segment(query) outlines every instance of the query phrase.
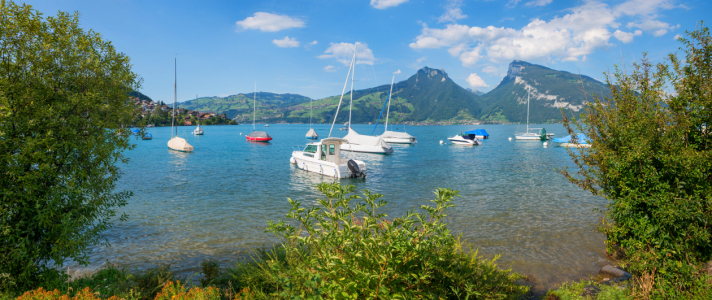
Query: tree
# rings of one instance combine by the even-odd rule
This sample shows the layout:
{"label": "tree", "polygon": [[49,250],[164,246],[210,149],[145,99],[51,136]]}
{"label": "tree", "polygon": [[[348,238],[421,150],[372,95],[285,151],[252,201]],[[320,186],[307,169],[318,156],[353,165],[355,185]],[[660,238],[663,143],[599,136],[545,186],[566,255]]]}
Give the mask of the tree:
{"label": "tree", "polygon": [[609,253],[623,252],[634,274],[655,278],[657,289],[664,290],[671,288],[683,292],[691,290],[704,263],[712,259],[712,158],[712,132],[708,128],[712,123],[712,43],[708,29],[703,26],[698,30],[688,33],[690,39],[680,38],[686,56],[682,62],[675,54],[668,55],[668,63],[654,65],[645,57],[630,70],[616,68],[613,79],[607,79],[612,93],[612,98],[598,99],[588,105],[578,125],[565,119],[569,132],[584,132],[592,142],[592,148],[569,152],[580,169],[577,175],[563,171],[570,180],[594,194],[604,196],[609,202],[601,229],[606,235]]}
{"label": "tree", "polygon": [[114,191],[115,183],[121,174],[118,163],[128,163],[122,151],[132,148],[127,132],[120,124],[129,124],[139,116],[135,107],[127,98],[128,93],[141,87],[139,77],[131,71],[129,57],[119,52],[96,32],[83,30],[79,25],[79,15],[60,12],[54,17],[45,17],[28,5],[3,1],[0,6],[0,275],[0,289],[20,289],[33,286],[44,271],[69,259],[86,264],[89,247],[107,242],[100,234],[111,226],[116,213],[115,208],[125,205],[131,193],[127,191]]}

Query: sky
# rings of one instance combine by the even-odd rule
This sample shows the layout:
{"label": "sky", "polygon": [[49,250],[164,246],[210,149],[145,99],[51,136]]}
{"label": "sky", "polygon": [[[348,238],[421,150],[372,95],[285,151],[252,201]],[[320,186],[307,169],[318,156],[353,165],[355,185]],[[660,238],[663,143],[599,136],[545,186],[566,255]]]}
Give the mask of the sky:
{"label": "sky", "polygon": [[620,64],[630,65],[647,52],[651,62],[662,62],[669,53],[679,52],[681,45],[676,39],[695,29],[700,21],[711,22],[712,1],[646,0],[611,1],[514,0],[496,1],[430,0],[282,0],[238,1],[124,0],[39,0],[26,2],[48,17],[59,11],[79,12],[81,27],[96,31],[131,58],[132,68],[143,80],[141,92],[156,100],[171,102],[173,98],[174,59],[177,59],[178,103],[206,96],[224,96],[257,91],[298,94],[317,99],[341,94],[356,44],[355,90],[389,84],[394,74],[396,82],[407,79],[424,66],[443,70],[460,86],[485,92],[493,90],[506,74],[508,66],[513,60],[522,60],[560,70],[587,75],[599,80],[605,79],[604,72]]}

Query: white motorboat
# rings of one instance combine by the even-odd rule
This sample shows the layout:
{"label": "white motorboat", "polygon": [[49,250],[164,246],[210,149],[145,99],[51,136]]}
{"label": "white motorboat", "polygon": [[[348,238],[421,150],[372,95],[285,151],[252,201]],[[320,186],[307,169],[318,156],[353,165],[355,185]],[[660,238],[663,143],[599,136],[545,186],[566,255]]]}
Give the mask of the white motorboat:
{"label": "white motorboat", "polygon": [[174,132],[176,129],[174,124],[175,122],[175,111],[177,88],[177,61],[174,60],[174,66],[175,70],[174,79],[174,99],[172,117],[172,125],[171,138],[167,144],[168,148],[172,150],[184,152],[191,152],[195,149],[184,139],[178,136],[176,132],[174,137]]}
{"label": "white motorboat", "polygon": [[350,159],[341,158],[341,149],[345,143],[349,142],[345,139],[333,137],[329,137],[318,142],[310,143],[301,151],[293,151],[290,161],[298,167],[298,168],[325,176],[337,178],[345,178],[366,177],[366,165],[363,161]]}
{"label": "white motorboat", "polygon": [[[387,126],[388,126],[388,122],[390,106],[392,91],[394,80],[395,74],[392,79],[392,82],[389,94],[388,101],[387,99],[388,106],[385,125],[385,129],[384,133],[380,136],[386,143],[409,144],[417,143],[416,138],[410,135],[406,132],[388,131]],[[378,124],[377,120],[376,127]]]}
{"label": "white motorboat", "polygon": [[456,135],[452,137],[447,138],[454,144],[461,145],[473,146],[482,144],[480,140],[478,138],[473,135]]}
{"label": "white motorboat", "polygon": [[366,164],[362,161],[350,159],[345,159],[341,157],[341,150],[343,146],[348,140],[341,138],[330,137],[333,130],[343,98],[345,90],[351,71],[355,64],[355,52],[351,64],[341,96],[328,137],[319,142],[309,143],[302,151],[293,151],[289,162],[297,165],[301,169],[308,171],[335,178],[366,177]]}
{"label": "white motorboat", "polygon": [[554,135],[553,133],[547,134],[545,128],[529,128],[529,115],[530,89],[528,90],[527,107],[527,127],[526,132],[522,133],[515,133],[515,138],[518,140],[544,140],[551,139]]}

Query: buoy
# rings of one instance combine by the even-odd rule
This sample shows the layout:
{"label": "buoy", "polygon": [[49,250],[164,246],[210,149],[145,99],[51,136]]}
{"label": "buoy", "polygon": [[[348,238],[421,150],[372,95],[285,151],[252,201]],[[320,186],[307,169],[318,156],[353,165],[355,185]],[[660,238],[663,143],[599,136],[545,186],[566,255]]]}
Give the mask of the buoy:
{"label": "buoy", "polygon": [[509,141],[512,141],[512,139],[513,138],[509,137]]}
{"label": "buoy", "polygon": [[439,144],[440,142],[441,146],[443,144],[443,140],[440,140]]}
{"label": "buoy", "polygon": [[543,145],[545,147],[549,146],[548,145],[548,142],[544,142]]}
{"label": "buoy", "polygon": [[293,157],[290,158],[290,163],[292,164],[296,164],[297,163],[295,158]]}

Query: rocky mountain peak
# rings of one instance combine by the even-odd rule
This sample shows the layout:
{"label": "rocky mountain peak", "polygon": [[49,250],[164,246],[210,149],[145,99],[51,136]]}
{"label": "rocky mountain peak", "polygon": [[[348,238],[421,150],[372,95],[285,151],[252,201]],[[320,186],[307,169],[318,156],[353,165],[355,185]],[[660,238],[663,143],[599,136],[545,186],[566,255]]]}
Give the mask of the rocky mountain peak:
{"label": "rocky mountain peak", "polygon": [[507,74],[507,79],[511,80],[515,79],[516,75],[527,66],[531,64],[528,63],[520,60],[514,60],[509,66]]}
{"label": "rocky mountain peak", "polygon": [[419,70],[418,72],[422,72],[424,73],[430,78],[439,74],[449,79],[448,75],[447,74],[444,70],[445,69],[436,69],[430,68],[426,66]]}

